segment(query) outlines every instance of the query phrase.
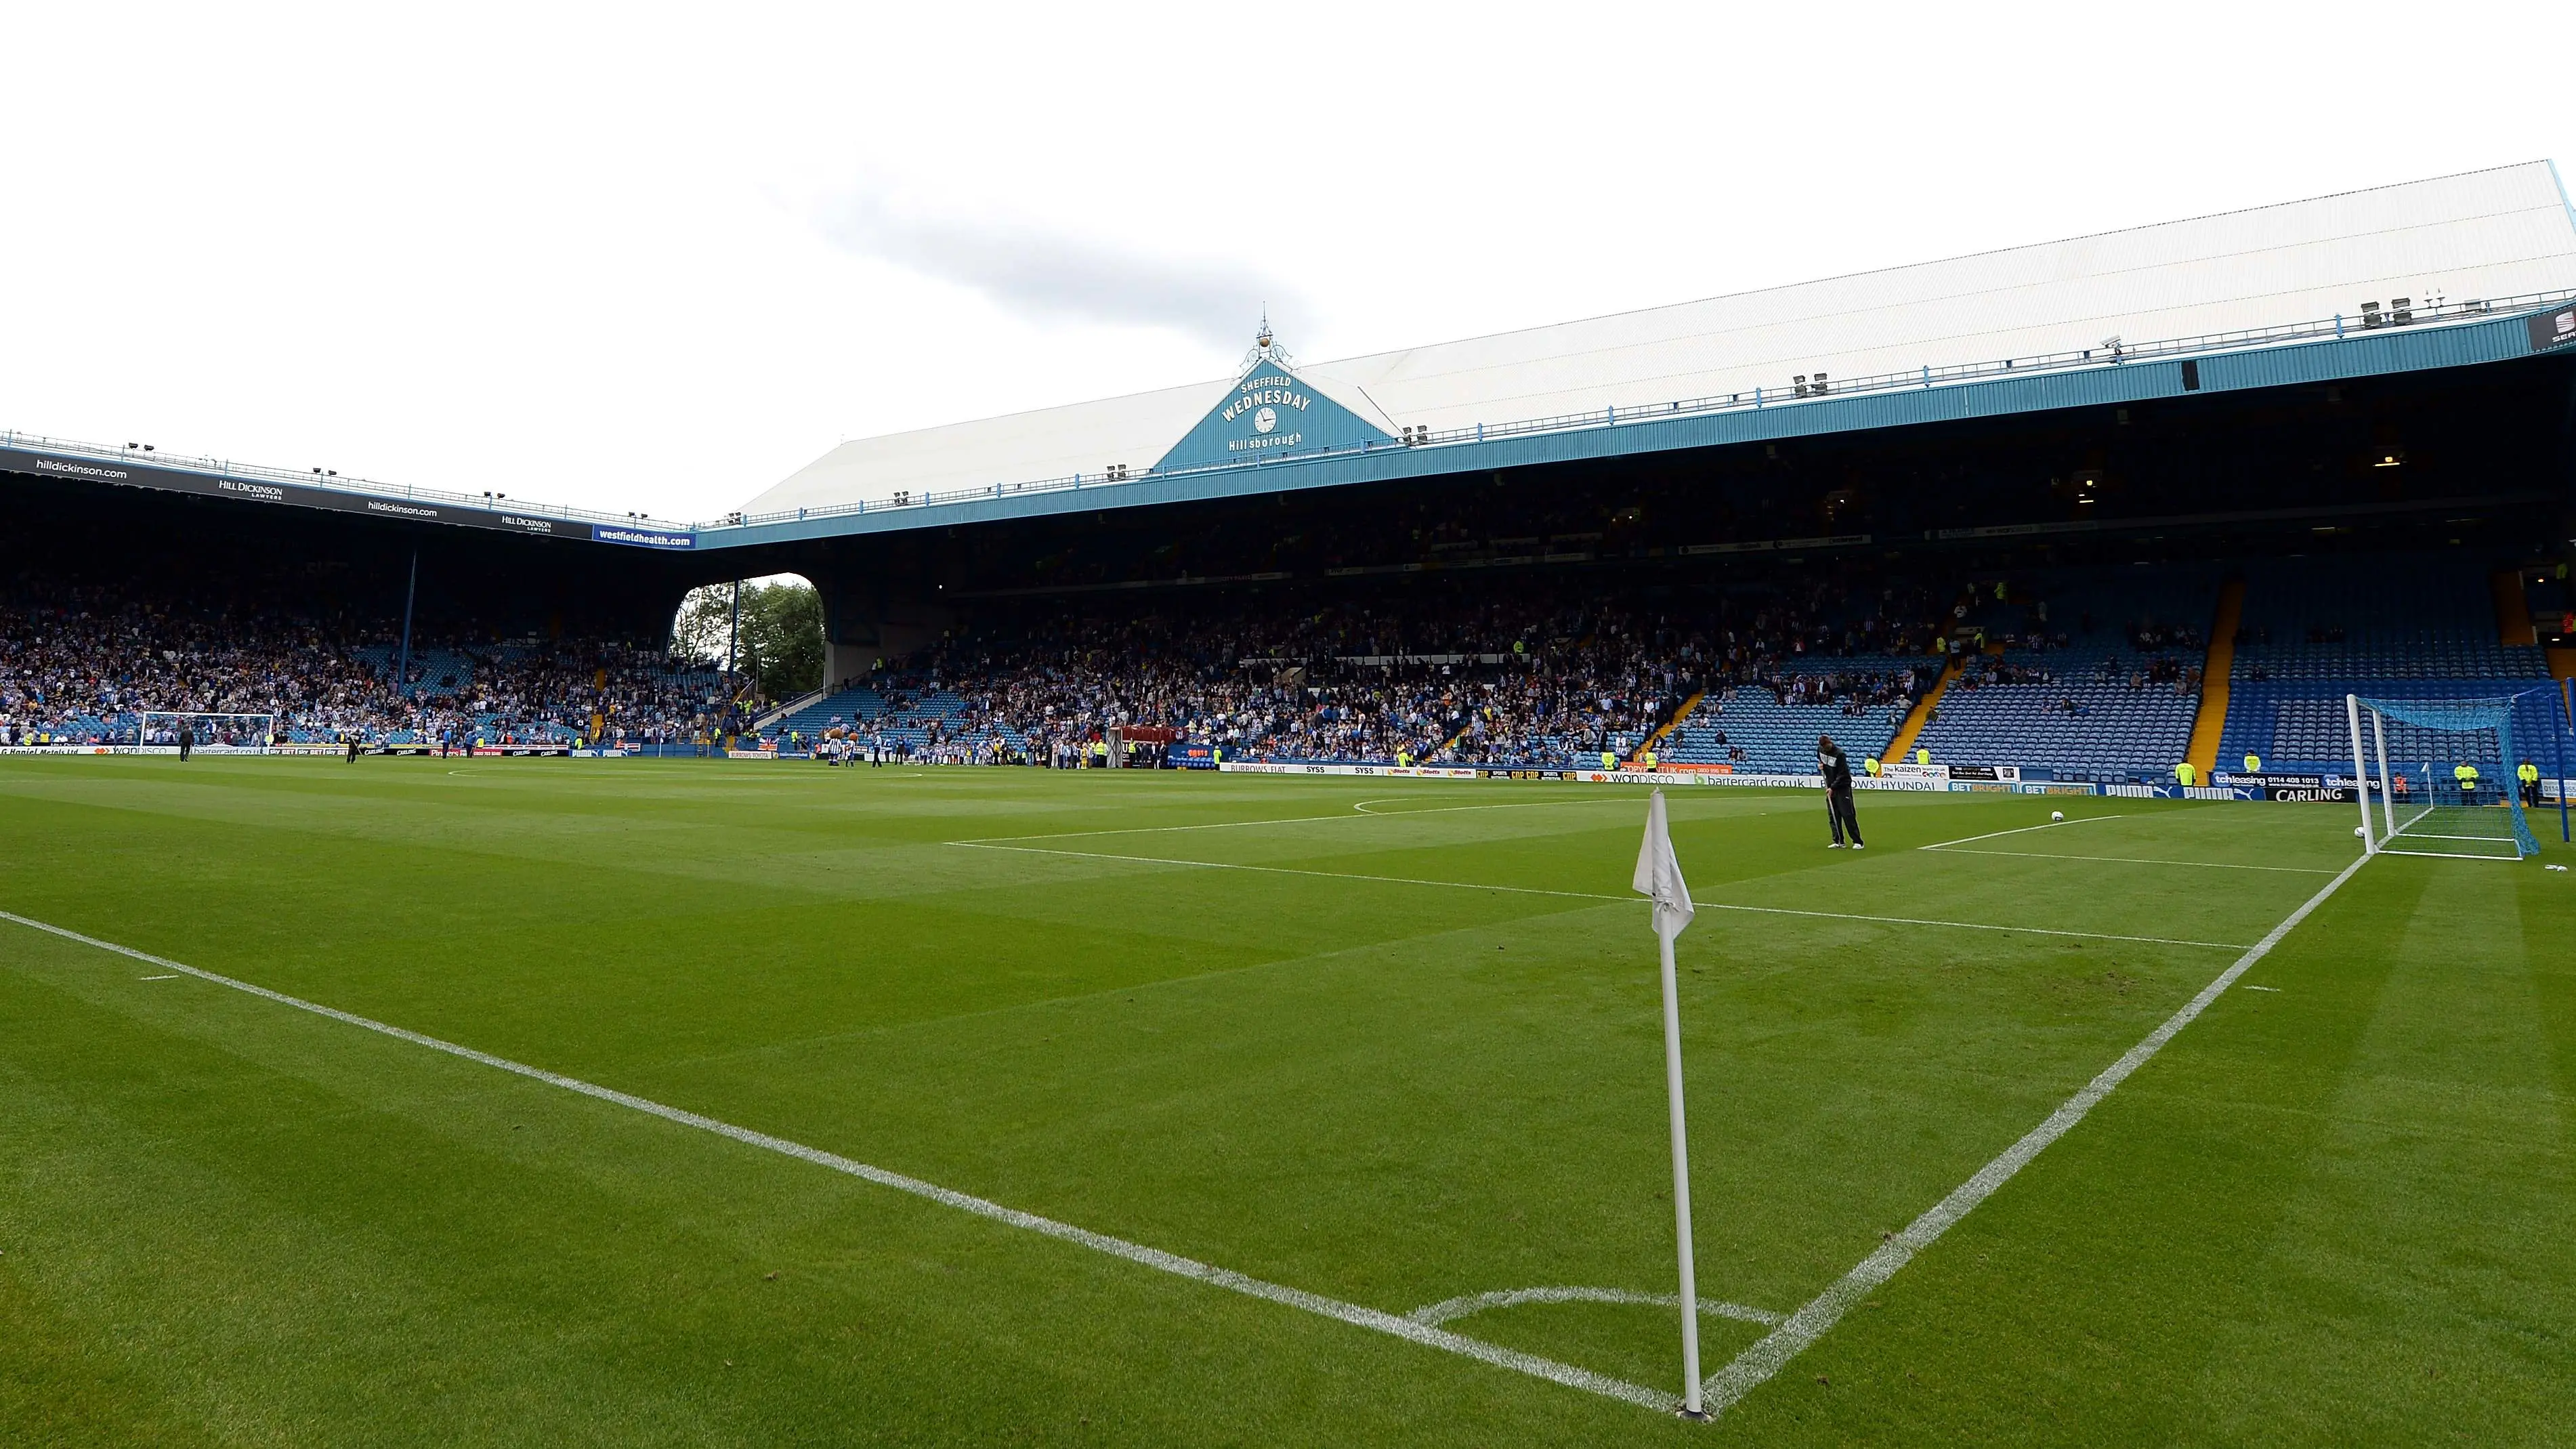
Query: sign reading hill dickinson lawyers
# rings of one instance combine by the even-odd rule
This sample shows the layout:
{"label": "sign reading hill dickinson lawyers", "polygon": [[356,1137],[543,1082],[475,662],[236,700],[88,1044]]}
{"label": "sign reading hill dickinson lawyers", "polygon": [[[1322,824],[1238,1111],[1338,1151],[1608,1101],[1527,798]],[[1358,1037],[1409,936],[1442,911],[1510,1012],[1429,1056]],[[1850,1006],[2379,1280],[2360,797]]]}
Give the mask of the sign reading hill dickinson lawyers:
{"label": "sign reading hill dickinson lawyers", "polygon": [[1388,433],[1301,380],[1275,352],[1260,349],[1229,395],[1154,465],[1156,471],[1247,461],[1260,457],[1358,445],[1365,441],[1392,441]]}

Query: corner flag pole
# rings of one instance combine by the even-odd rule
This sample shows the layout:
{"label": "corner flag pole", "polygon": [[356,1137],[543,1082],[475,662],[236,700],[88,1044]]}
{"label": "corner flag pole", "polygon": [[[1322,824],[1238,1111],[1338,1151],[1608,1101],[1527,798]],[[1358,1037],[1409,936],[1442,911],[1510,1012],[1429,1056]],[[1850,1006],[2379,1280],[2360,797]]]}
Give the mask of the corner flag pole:
{"label": "corner flag pole", "polygon": [[1702,1399],[1685,1116],[1674,941],[1695,913],[1670,840],[1665,798],[1659,788],[1650,797],[1646,831],[1632,885],[1653,901],[1653,923],[1659,949],[1676,1221],[1678,1271],[1685,1382],[1683,1418],[1707,1419]]}

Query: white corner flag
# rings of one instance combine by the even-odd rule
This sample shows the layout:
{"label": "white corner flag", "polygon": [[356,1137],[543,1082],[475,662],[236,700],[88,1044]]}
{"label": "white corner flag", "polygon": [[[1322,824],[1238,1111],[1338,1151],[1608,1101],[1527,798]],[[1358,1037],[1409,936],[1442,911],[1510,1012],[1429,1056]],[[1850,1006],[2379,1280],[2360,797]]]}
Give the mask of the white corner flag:
{"label": "white corner flag", "polygon": [[1653,926],[1658,935],[1669,939],[1691,923],[1695,911],[1669,837],[1666,802],[1658,787],[1650,797],[1646,829],[1632,883],[1633,889],[1654,900]]}
{"label": "white corner flag", "polygon": [[1679,1291],[1686,1384],[1682,1414],[1690,1418],[1703,1418],[1692,1237],[1674,939],[1691,922],[1695,911],[1670,840],[1666,801],[1659,788],[1650,797],[1645,834],[1631,886],[1652,899],[1653,928],[1659,942],[1676,1218]]}

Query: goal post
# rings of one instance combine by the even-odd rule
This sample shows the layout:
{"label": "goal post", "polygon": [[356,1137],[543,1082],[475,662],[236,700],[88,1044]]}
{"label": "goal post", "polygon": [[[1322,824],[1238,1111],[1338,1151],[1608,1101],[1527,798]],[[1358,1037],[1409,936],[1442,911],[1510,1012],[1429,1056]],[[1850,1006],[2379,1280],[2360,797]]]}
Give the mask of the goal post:
{"label": "goal post", "polygon": [[181,725],[188,725],[193,749],[217,753],[268,753],[275,735],[276,715],[272,713],[143,710],[138,714],[137,745],[176,749]]}
{"label": "goal post", "polygon": [[[2362,836],[2369,852],[2475,859],[2519,860],[2539,853],[2526,804],[2527,793],[2565,813],[2567,747],[2554,685],[2508,695],[2446,699],[2401,699],[2346,695]],[[2527,763],[2540,778],[2526,782],[2520,773]],[[2518,713],[2546,718],[2519,720]]]}

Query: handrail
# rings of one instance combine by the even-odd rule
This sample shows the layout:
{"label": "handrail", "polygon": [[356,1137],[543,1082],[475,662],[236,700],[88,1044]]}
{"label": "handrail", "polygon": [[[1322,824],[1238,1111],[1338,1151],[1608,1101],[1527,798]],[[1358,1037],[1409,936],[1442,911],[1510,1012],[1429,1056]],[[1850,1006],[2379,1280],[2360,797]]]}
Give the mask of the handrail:
{"label": "handrail", "polygon": [[1675,417],[1793,406],[1862,394],[1917,390],[2018,375],[2121,367],[2149,361],[2378,331],[2489,320],[2576,299],[2576,288],[2439,303],[2412,308],[2401,322],[2395,312],[2319,319],[2132,344],[2113,338],[2112,345],[1831,380],[1821,385],[1796,381],[1775,390],[1765,384],[1735,393],[1630,405],[1506,422],[1413,430],[1405,439],[1368,442],[1162,470],[1140,469],[894,494],[889,497],[752,514],[740,512],[692,525],[700,533],[1036,493],[1120,486],[1145,481],[1237,472],[1391,450],[1485,442],[1500,438],[1671,420]]}

